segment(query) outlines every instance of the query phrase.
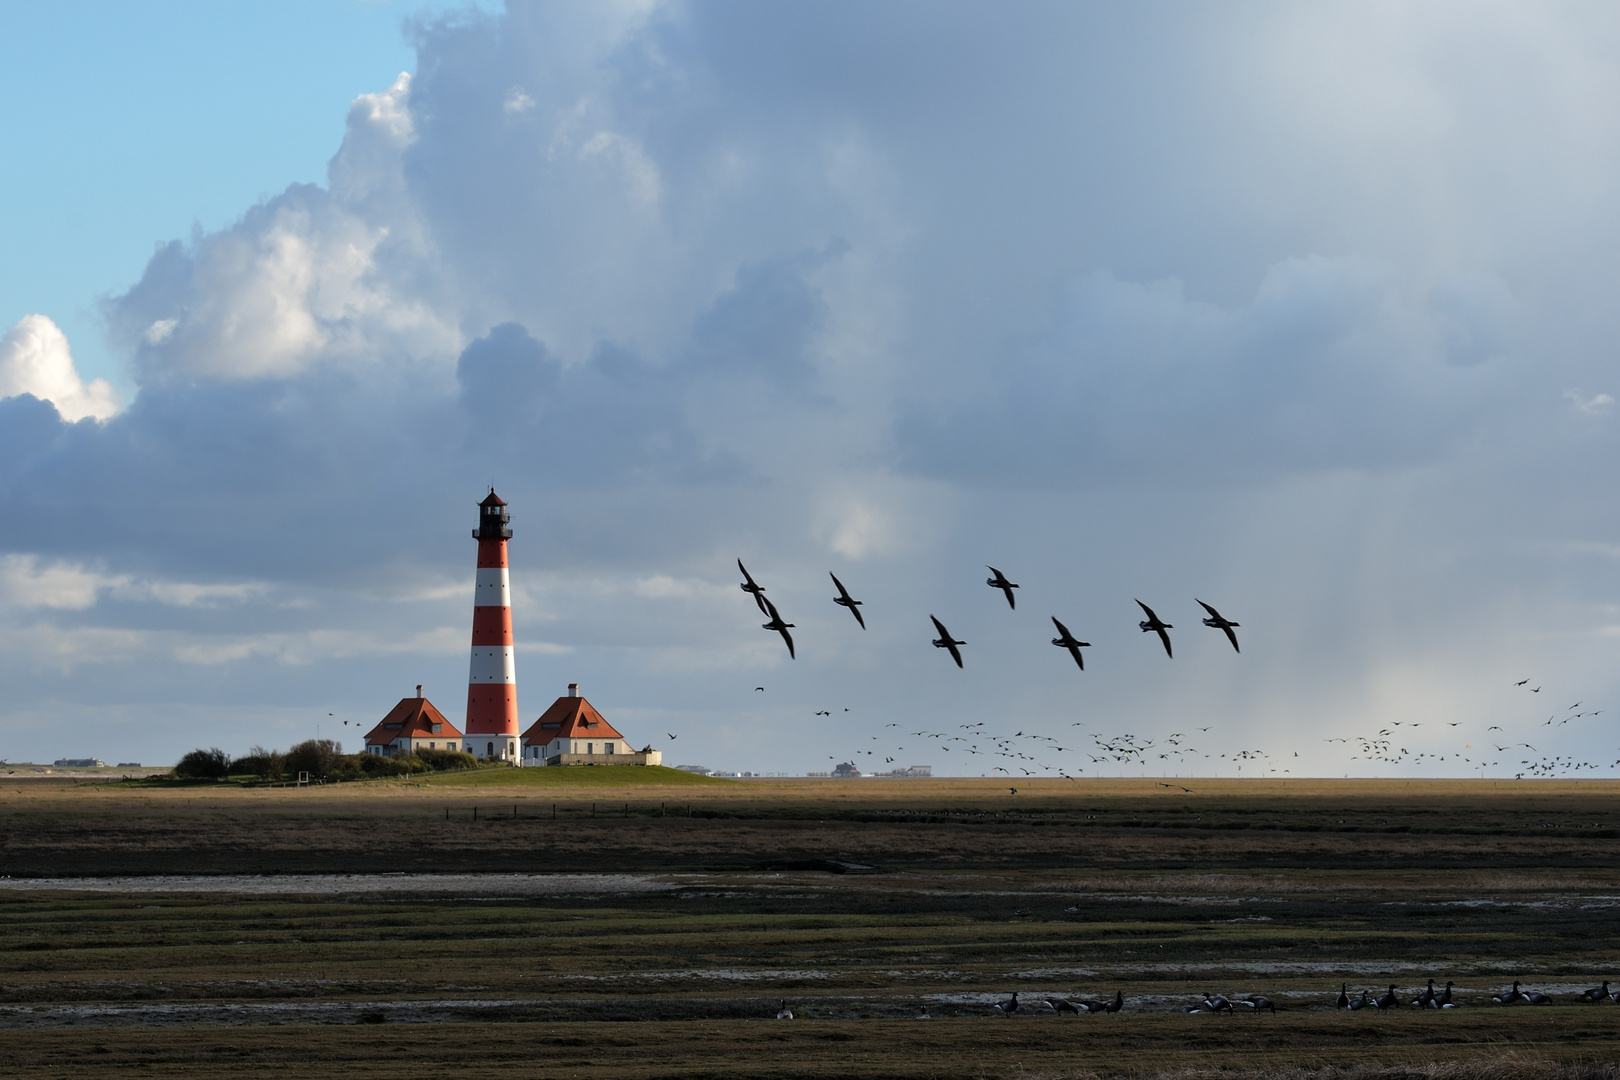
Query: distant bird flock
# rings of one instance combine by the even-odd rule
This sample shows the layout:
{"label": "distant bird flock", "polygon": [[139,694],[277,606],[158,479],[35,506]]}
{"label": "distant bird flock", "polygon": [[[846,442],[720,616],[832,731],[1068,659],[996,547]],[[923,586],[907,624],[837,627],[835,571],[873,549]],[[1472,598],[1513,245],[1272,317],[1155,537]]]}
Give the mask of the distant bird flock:
{"label": "distant bird flock", "polygon": [[[1429,978],[1427,988],[1410,998],[1391,983],[1378,994],[1364,988],[1353,994],[1345,983],[1332,1001],[1335,1009],[1351,1012],[1372,1009],[1379,1012],[1405,1008],[1450,1010],[1462,1007],[1463,1002],[1454,998],[1455,982],[1447,981],[1443,989],[1436,989],[1435,980]],[[989,1005],[989,1014],[1010,1017],[1021,1013],[1030,1014],[1111,1015],[1126,1010],[1127,1000],[1118,989],[1112,997],[1089,998],[1049,995],[1039,998],[1037,1006],[1019,1002],[1019,991]],[[1262,993],[1233,997],[1206,992],[1191,1002],[1174,1007],[1183,1014],[1235,1015],[1238,1010],[1274,1014],[1286,1007]],[[1544,1006],[1558,1003],[1552,995],[1522,988],[1517,980],[1511,988],[1492,995],[1489,1000],[1496,1006]],[[1620,992],[1610,992],[1608,979],[1600,985],[1568,997],[1569,1004],[1620,1004]],[[1326,1008],[1327,999],[1297,995],[1300,999],[1295,1009]],[[794,1014],[786,1000],[780,1000],[776,1020],[793,1020]],[[952,1011],[970,1014],[984,1007],[981,998],[978,1004],[960,1002]],[[916,1020],[933,1019],[928,1002],[917,1007]],[[1164,1011],[1165,1005],[1161,999],[1147,1003],[1150,1010]]]}
{"label": "distant bird flock", "polygon": [[[1488,737],[1502,727],[1491,724],[1479,738],[1456,730],[1461,722],[1436,722],[1429,726],[1464,742],[1462,746],[1440,751],[1410,749],[1400,728],[1417,735],[1424,722],[1391,720],[1379,726],[1376,733],[1335,735],[1322,740],[1355,750],[1349,759],[1397,765],[1455,763],[1477,772],[1507,764],[1517,778],[1579,774],[1584,771],[1620,768],[1620,757],[1608,764],[1542,751],[1530,742]],[[1259,748],[1239,748],[1215,756],[1189,744],[1187,732],[1173,732],[1158,741],[1131,733],[1112,735],[1091,732],[1091,764],[1158,765],[1167,771],[1188,762],[1225,761],[1242,774],[1247,763],[1251,775],[1291,774],[1293,757],[1275,756]],[[920,730],[909,733],[915,738],[935,740],[938,750],[1004,758],[1008,763],[988,770],[1012,776],[1014,770],[1026,776],[1045,774],[1068,777],[1085,769],[1048,761],[1048,752],[1078,749],[1047,735],[1021,730],[1011,735],[992,735],[983,722],[959,725],[957,732]],[[761,628],[780,636],[792,660],[797,658],[792,623],[786,620],[739,558],[740,589],[750,595],[766,619]],[[935,636],[928,639],[960,669],[965,667],[964,650],[970,643],[954,636],[940,617],[929,614]],[[1161,619],[1153,608],[1137,598],[1143,616],[1137,624],[1142,634],[1155,634],[1168,659],[1173,659],[1172,624]],[[1050,644],[1065,651],[1081,672],[1087,670],[1083,652],[1091,643],[1076,637],[1056,615],[1049,617],[1057,633]],[[1220,631],[1239,655],[1238,622],[1224,616],[1213,604],[1194,598],[1203,611],[1202,626]],[[835,574],[828,573],[836,592],[831,601],[849,612],[863,631],[867,628],[862,604]],[[1536,726],[1559,730],[1574,721],[1599,716],[1603,709],[1583,709],[1579,700],[1561,714],[1554,712]],[[1000,592],[1011,610],[1016,610],[1019,584],[993,565],[985,585]],[[905,745],[857,750],[854,756],[892,763]],[[1515,681],[1514,688],[1538,695],[1544,688],[1528,678]],[[832,715],[830,710],[817,710],[817,715]],[[1524,750],[1516,762],[1511,755]],[[1209,726],[1194,729],[1207,734]]]}

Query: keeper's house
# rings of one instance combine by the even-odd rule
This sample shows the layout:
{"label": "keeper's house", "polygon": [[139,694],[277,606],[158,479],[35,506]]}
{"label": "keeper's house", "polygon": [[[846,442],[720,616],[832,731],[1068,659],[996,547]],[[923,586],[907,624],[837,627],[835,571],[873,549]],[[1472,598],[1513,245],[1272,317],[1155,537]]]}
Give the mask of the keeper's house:
{"label": "keeper's house", "polygon": [[415,697],[402,699],[365,738],[366,752],[388,757],[411,754],[419,749],[459,750],[463,735],[423,695],[423,686],[417,685]]}
{"label": "keeper's house", "polygon": [[522,761],[523,766],[615,764],[661,766],[661,752],[647,747],[637,752],[624,736],[612,727],[588,701],[578,694],[578,684],[568,684],[568,694],[557,699],[522,736]]}

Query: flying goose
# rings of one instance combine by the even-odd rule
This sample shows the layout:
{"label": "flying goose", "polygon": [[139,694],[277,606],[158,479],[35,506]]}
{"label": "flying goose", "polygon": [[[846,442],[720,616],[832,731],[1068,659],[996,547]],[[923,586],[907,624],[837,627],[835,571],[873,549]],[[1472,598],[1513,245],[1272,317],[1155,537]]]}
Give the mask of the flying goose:
{"label": "flying goose", "polygon": [[788,648],[791,659],[796,658],[793,639],[787,630],[795,625],[784,622],[771,601],[759,596],[772,620],[768,623],[762,624],[762,628],[780,633]]}
{"label": "flying goose", "polygon": [[858,607],[864,602],[852,598],[837,577],[829,572],[829,574],[838,590],[840,595],[834,598],[834,603],[849,610],[863,629],[865,629],[863,617]]}
{"label": "flying goose", "polygon": [[958,667],[962,668],[963,662],[957,646],[964,645],[965,641],[953,639],[944,625],[935,616],[930,615],[931,620],[939,633],[941,638],[931,641],[935,647],[947,649]]}
{"label": "flying goose", "polygon": [[1080,651],[1081,648],[1090,646],[1089,642],[1080,641],[1074,638],[1063,623],[1059,621],[1056,617],[1052,617],[1052,621],[1059,632],[1060,636],[1051,640],[1053,645],[1067,649],[1081,670],[1084,670],[1083,656]]}
{"label": "flying goose", "polygon": [[1196,600],[1208,612],[1211,617],[1202,620],[1203,625],[1223,630],[1236,652],[1241,652],[1233,630],[1241,624],[1224,619],[1216,609],[1201,600]]}
{"label": "flying goose", "polygon": [[986,579],[986,584],[1003,592],[1011,609],[1015,609],[1016,605],[1012,590],[1020,587],[1015,583],[1010,582],[1000,570],[992,566],[986,566],[992,571],[993,577]]}
{"label": "flying goose", "polygon": [[1147,620],[1139,621],[1139,626],[1142,632],[1157,632],[1168,657],[1173,658],[1171,643],[1166,630],[1173,628],[1172,624],[1163,623],[1148,605],[1136,600],[1138,604],[1147,615]]}
{"label": "flying goose", "polygon": [[738,558],[737,564],[746,581],[739,586],[741,590],[751,594],[762,613],[766,612],[766,603],[763,597],[765,589],[756,583]]}

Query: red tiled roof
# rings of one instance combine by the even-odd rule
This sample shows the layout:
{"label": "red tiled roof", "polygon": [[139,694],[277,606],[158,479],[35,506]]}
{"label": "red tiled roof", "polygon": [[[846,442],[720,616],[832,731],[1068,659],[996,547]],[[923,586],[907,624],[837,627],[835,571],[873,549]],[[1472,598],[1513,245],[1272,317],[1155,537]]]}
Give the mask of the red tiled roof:
{"label": "red tiled roof", "polygon": [[[387,745],[400,738],[438,738],[453,740],[462,738],[462,734],[426,698],[408,697],[401,700],[365,738],[366,745]],[[438,731],[433,730],[434,723],[441,725]]]}
{"label": "red tiled roof", "polygon": [[558,698],[522,736],[524,744],[543,745],[558,737],[573,738],[624,738],[582,697],[563,696]]}

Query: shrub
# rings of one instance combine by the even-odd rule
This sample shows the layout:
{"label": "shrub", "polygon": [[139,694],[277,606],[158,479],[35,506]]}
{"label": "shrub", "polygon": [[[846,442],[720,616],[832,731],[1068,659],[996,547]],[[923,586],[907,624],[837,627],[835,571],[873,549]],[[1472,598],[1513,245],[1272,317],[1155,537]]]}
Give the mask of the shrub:
{"label": "shrub", "polygon": [[472,755],[458,750],[418,749],[415,755],[432,771],[454,771],[474,769],[480,765],[478,759]]}
{"label": "shrub", "polygon": [[238,773],[249,773],[263,780],[279,780],[283,775],[285,767],[285,755],[279,751],[268,749],[262,746],[253,746],[245,756],[235,759],[232,763],[232,768]]}
{"label": "shrub", "polygon": [[231,760],[225,752],[216,747],[205,750],[200,748],[187,753],[174,768],[174,776],[184,779],[223,779],[228,776]]}
{"label": "shrub", "polygon": [[341,745],[329,739],[310,739],[293,746],[284,756],[283,767],[286,773],[295,776],[306,771],[312,778],[323,778],[332,773],[343,755]]}

